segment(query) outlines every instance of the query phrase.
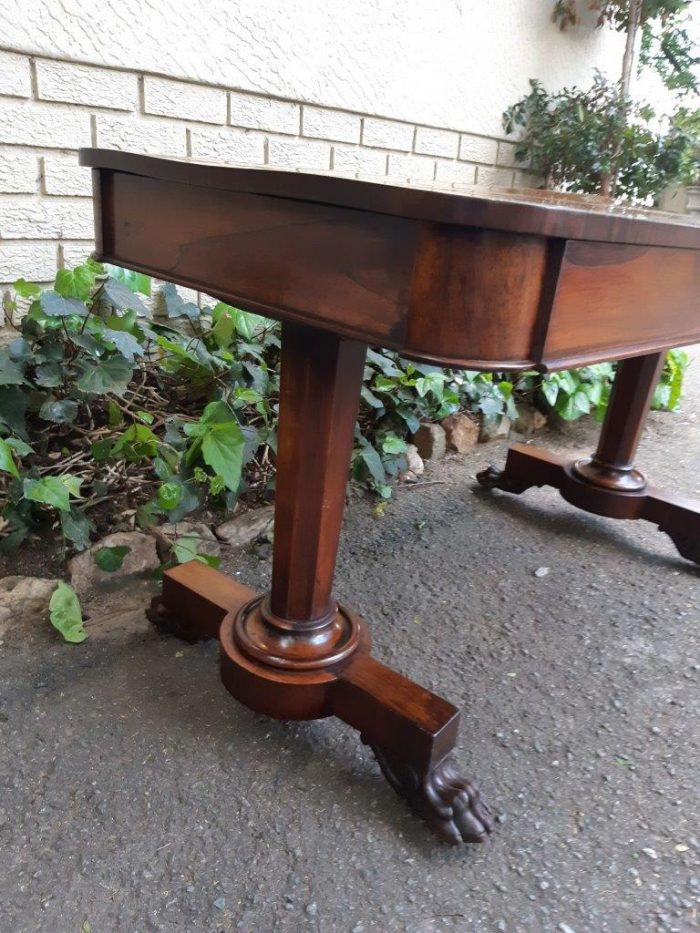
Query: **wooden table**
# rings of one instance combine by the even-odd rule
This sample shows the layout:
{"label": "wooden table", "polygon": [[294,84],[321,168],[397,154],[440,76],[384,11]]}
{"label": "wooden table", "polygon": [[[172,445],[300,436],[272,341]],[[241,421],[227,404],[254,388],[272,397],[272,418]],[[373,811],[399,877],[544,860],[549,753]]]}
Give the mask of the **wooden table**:
{"label": "wooden table", "polygon": [[282,320],[283,346],[272,586],[261,595],[196,561],[168,570],[155,614],[159,622],[186,639],[219,638],[222,681],[238,701],[279,719],[312,719],[334,715],[353,726],[373,750],[388,781],[441,838],[453,843],[483,841],[493,827],[489,808],[448,758],[456,741],[459,713],[453,705],[372,658],[367,622],[332,598],[332,584],[367,344],[388,347],[419,360],[474,369],[548,370],[622,358],[597,452],[575,463],[522,444],[511,448],[504,471],[487,470],[480,482],[516,493],[542,483],[558,487],[569,502],[600,515],[651,520],[671,536],[683,556],[700,563],[700,504],[652,487],[634,466],[634,455],[666,349],[699,340],[700,228],[682,217],[588,204],[536,192],[447,191],[398,187],[327,176],[199,164],[86,148],[79,157],[93,172],[98,258],[204,291],[227,302]]}

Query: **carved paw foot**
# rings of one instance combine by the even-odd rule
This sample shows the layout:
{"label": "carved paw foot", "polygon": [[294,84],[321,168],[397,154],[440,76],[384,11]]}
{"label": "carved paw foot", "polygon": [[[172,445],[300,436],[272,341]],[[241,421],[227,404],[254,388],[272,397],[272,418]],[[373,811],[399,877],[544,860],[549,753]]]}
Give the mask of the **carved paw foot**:
{"label": "carved paw foot", "polygon": [[168,634],[181,639],[190,644],[200,641],[207,637],[193,630],[178,620],[163,604],[159,595],[153,598],[149,607],[146,611],[146,615],[149,620],[158,630],[162,634]]}
{"label": "carved paw foot", "polygon": [[476,477],[481,486],[487,489],[493,489],[497,488],[506,491],[511,491],[509,481],[503,469],[498,468],[491,464],[488,468],[477,473]]}
{"label": "carved paw foot", "polygon": [[426,823],[439,838],[453,845],[463,842],[474,843],[483,843],[492,831],[494,822],[490,809],[475,788],[459,774],[453,762],[448,758],[443,759],[428,772],[423,774],[408,762],[394,755],[388,754],[379,747],[368,742],[384,775],[393,788]]}

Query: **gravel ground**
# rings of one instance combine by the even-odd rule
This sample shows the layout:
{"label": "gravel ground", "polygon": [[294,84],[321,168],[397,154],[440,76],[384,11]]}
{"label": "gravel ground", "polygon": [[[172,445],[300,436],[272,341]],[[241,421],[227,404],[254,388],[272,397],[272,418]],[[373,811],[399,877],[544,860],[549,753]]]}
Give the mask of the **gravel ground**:
{"label": "gravel ground", "polygon": [[[60,644],[47,625],[29,633],[9,633],[0,651],[0,933],[139,933],[143,931],[312,931],[322,932],[535,931],[539,933],[648,933],[700,929],[700,853],[698,569],[679,558],[669,540],[644,523],[618,523],[577,512],[550,490],[532,490],[518,498],[474,489],[476,470],[505,456],[504,442],[479,447],[469,458],[444,461],[425,477],[432,485],[399,489],[382,518],[362,499],[349,507],[337,575],[337,595],[371,619],[377,656],[465,708],[457,758],[495,808],[499,821],[492,843],[454,849],[438,844],[394,796],[353,731],[333,719],[304,725],[272,722],[237,705],[218,682],[215,644],[191,646],[151,632],[139,609],[144,593],[116,594],[92,610],[89,640],[78,648]],[[691,372],[685,410],[676,416],[652,414],[639,462],[657,482],[700,496],[700,361]],[[265,587],[270,567],[264,549],[230,558],[227,568],[253,586]],[[594,424],[537,437],[540,444],[586,451],[594,444]]]}

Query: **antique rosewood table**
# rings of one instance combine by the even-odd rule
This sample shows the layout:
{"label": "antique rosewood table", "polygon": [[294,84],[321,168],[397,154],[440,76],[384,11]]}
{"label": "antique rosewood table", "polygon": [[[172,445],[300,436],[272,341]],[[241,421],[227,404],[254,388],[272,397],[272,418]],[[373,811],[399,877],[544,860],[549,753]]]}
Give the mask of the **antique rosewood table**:
{"label": "antique rosewood table", "polygon": [[685,218],[574,202],[533,192],[448,191],[399,187],[328,176],[209,165],[86,148],[79,157],[93,172],[98,258],[198,289],[235,305],[282,320],[283,343],[272,591],[261,595],[196,561],[168,570],[155,616],[159,622],[186,639],[219,638],[222,682],[235,697],[253,709],[281,719],[311,719],[336,715],[358,730],[373,750],[388,781],[442,838],[453,843],[483,841],[493,827],[489,809],[448,758],[456,742],[459,712],[453,705],[372,658],[367,622],[332,598],[332,584],[367,344],[383,346],[424,361],[476,369],[548,370],[622,358],[598,449],[591,458],[571,462],[520,444],[510,450],[504,471],[487,470],[481,482],[514,492],[549,483],[577,506],[608,517],[648,519],[670,535],[683,556],[700,563],[700,504],[651,487],[632,462],[666,349],[699,340],[700,229]]}

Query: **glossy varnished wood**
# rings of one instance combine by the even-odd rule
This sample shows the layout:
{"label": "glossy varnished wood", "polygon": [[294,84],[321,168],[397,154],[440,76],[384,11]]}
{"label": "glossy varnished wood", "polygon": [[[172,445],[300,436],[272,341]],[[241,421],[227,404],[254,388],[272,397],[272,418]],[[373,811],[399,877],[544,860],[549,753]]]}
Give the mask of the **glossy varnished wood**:
{"label": "glossy varnished wood", "polygon": [[685,556],[700,560],[700,507],[689,500],[651,488],[634,465],[634,456],[665,348],[700,337],[696,298],[700,279],[700,228],[674,218],[529,193],[409,189],[326,176],[206,165],[98,150],[82,150],[81,162],[93,168],[98,256],[194,288],[282,320],[282,371],[273,567],[271,590],[261,595],[196,562],[166,571],[163,593],[150,614],[159,626],[189,640],[219,638],[222,680],[232,695],[253,709],[281,719],[308,719],[336,715],[358,730],[392,786],[443,840],[482,842],[494,826],[490,811],[473,786],[462,778],[449,757],[457,738],[459,713],[452,704],[372,658],[368,624],[351,609],[335,602],[332,587],[366,346],[378,344],[421,359],[480,368],[553,368],[606,359],[634,357],[620,367],[599,447],[591,458],[573,462],[527,447],[512,448],[504,471],[492,469],[479,477],[484,484],[515,492],[546,483],[557,486],[570,502],[605,516],[649,519],[669,534]]}
{"label": "glossy varnished wood", "polygon": [[592,197],[534,190],[463,187],[452,189],[418,185],[398,186],[383,178],[372,181],[350,179],[332,175],[206,163],[94,148],[80,150],[80,163],[95,169],[151,177],[219,191],[232,191],[286,198],[430,222],[570,239],[698,249],[698,227],[692,218],[606,203]]}
{"label": "glossy varnished wood", "polygon": [[575,460],[527,445],[515,444],[509,450],[504,470],[493,466],[477,475],[482,486],[519,494],[534,486],[548,485],[557,488],[568,502],[588,512],[616,519],[643,519],[655,524],[672,539],[681,556],[700,565],[700,502],[651,486],[644,475],[635,465],[636,454],[655,388],[663,366],[664,354],[656,353],[623,361],[618,368],[597,449],[591,457]]}
{"label": "glossy varnished wood", "polygon": [[572,241],[566,245],[552,305],[541,360],[547,368],[581,365],[604,358],[615,359],[695,342],[700,338],[700,250],[647,247]]}
{"label": "glossy varnished wood", "polygon": [[395,349],[417,359],[472,368],[551,369],[636,355],[700,339],[697,293],[700,285],[700,226],[650,212],[573,204],[571,197],[535,192],[464,192],[392,187],[335,177],[205,165],[99,150],[82,150],[82,163],[93,166],[99,257],[204,291],[246,308]]}

